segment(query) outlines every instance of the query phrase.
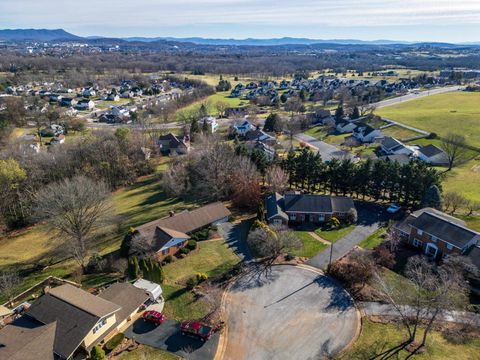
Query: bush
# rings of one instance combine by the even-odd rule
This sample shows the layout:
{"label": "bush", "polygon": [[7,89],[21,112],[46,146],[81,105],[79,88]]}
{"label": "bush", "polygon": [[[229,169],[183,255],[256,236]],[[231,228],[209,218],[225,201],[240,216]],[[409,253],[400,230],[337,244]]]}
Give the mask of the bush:
{"label": "bush", "polygon": [[186,283],[187,288],[191,290],[192,289],[198,284],[198,281],[196,277],[192,277],[188,279]]}
{"label": "bush", "polygon": [[197,273],[196,276],[197,283],[198,283],[208,280],[208,275],[205,273]]}
{"label": "bush", "polygon": [[289,253],[285,256],[285,260],[287,261],[291,261],[295,259],[295,256],[293,254]]}
{"label": "bush", "polygon": [[94,253],[89,259],[89,260],[86,267],[86,273],[96,273],[103,272],[105,268],[106,262],[99,253]]}
{"label": "bush", "polygon": [[107,352],[111,352],[113,350],[124,340],[125,336],[123,333],[119,333],[114,336],[108,341],[106,343],[104,347]]}
{"label": "bush", "polygon": [[170,255],[169,255],[164,258],[164,262],[168,264],[169,263],[173,262],[173,257]]}
{"label": "bush", "polygon": [[95,345],[97,346],[94,346],[91,352],[91,359],[94,360],[103,360],[106,358],[105,353],[105,352],[99,345]]}
{"label": "bush", "polygon": [[373,260],[374,258],[376,264],[383,266],[390,269],[393,269],[396,263],[395,257],[393,253],[389,251],[386,247],[382,246],[376,247],[373,253]]}
{"label": "bush", "polygon": [[180,254],[189,254],[190,250],[189,248],[185,247],[184,247],[179,250]]}
{"label": "bush", "polygon": [[197,231],[191,235],[191,240],[200,241],[209,239],[208,238],[209,234],[209,230],[210,229],[206,228],[205,229]]}
{"label": "bush", "polygon": [[189,240],[186,247],[190,250],[195,250],[197,247],[197,241],[195,240]]}
{"label": "bush", "polygon": [[427,139],[435,139],[439,136],[434,132],[431,132],[427,137]]}
{"label": "bush", "polygon": [[327,225],[330,229],[334,229],[339,227],[340,226],[340,222],[338,218],[334,217],[332,217],[327,221]]}
{"label": "bush", "polygon": [[356,223],[358,219],[358,215],[356,209],[351,209],[347,212],[345,220],[348,224],[352,224]]}

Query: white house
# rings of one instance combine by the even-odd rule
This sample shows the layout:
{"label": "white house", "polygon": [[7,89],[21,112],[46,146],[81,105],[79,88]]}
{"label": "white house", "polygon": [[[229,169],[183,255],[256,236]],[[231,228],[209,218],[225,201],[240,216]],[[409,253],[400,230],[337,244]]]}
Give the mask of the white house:
{"label": "white house", "polygon": [[122,119],[130,116],[130,112],[129,109],[122,107],[112,106],[110,110],[111,114]]}
{"label": "white house", "polygon": [[91,100],[87,99],[81,99],[83,100],[79,100],[76,106],[76,109],[81,110],[91,110],[95,107],[95,103]]}
{"label": "white house", "polygon": [[209,116],[208,116],[201,121],[202,125],[205,121],[206,122],[210,133],[212,133],[212,134],[216,132],[219,126],[218,122],[217,122],[215,117]]}
{"label": "white house", "polygon": [[241,123],[235,123],[233,126],[233,128],[236,134],[243,136],[245,136],[249,131],[253,130],[253,125],[247,120],[246,120]]}
{"label": "white house", "polygon": [[375,139],[381,137],[382,135],[381,131],[370,126],[365,124],[359,124],[353,131],[353,136],[358,140],[363,143],[369,143],[374,142]]}
{"label": "white house", "polygon": [[386,137],[382,139],[381,144],[381,148],[383,152],[387,155],[399,155],[403,154],[408,156],[413,154],[415,150],[411,147],[407,146],[400,141],[392,137]]}
{"label": "white house", "polygon": [[444,166],[449,164],[448,155],[444,151],[433,145],[429,144],[428,146],[420,147],[417,151],[417,157],[421,160],[429,164],[437,166]]}

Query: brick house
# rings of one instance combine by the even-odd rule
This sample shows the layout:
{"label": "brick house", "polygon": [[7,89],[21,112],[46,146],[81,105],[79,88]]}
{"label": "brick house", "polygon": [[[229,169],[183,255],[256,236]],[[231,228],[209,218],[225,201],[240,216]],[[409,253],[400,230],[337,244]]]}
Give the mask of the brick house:
{"label": "brick house", "polygon": [[480,234],[468,228],[464,221],[453,217],[432,208],[425,208],[414,212],[405,219],[394,225],[393,231],[412,245],[420,250],[426,255],[438,259],[451,254],[466,255],[480,240]]}
{"label": "brick house", "polygon": [[227,222],[231,214],[229,210],[220,202],[216,202],[190,211],[187,210],[176,214],[147,223],[136,228],[131,241],[137,241],[142,238],[145,239],[148,244],[157,254],[157,259],[162,260],[168,256],[172,256],[183,247],[186,246],[191,234],[212,225]]}
{"label": "brick house", "polygon": [[334,216],[340,220],[345,219],[347,215],[350,211],[355,210],[354,202],[351,198],[347,197],[320,195],[307,194],[287,193],[283,195],[276,193],[266,196],[266,219],[268,223],[275,225],[304,224],[312,223],[313,224],[319,224],[327,221]]}

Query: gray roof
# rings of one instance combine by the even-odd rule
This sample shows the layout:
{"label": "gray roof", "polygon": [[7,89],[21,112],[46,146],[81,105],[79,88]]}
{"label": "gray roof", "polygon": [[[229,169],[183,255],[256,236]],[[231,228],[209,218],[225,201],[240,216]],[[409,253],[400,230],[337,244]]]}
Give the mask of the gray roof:
{"label": "gray roof", "polygon": [[385,137],[384,139],[383,137],[381,144],[385,149],[392,150],[398,147],[404,146],[403,143],[396,139],[392,137]]}
{"label": "gray roof", "polygon": [[446,219],[431,213],[425,212],[411,222],[411,226],[426,232],[434,236],[458,247],[462,248],[478,234],[474,231],[458,224],[447,220]]}
{"label": "gray roof", "polygon": [[410,162],[410,158],[408,155],[404,154],[395,154],[393,155],[388,155],[379,157],[380,160],[393,162],[397,162],[398,164],[403,165],[407,164]]}
{"label": "gray roof", "polygon": [[285,204],[285,212],[325,213],[335,213],[333,212],[345,213],[355,208],[353,200],[348,197],[343,197],[322,195],[302,194],[301,195],[295,194],[286,194],[284,198]]}
{"label": "gray roof", "polygon": [[271,219],[274,217],[280,217],[286,220],[288,220],[288,215],[282,210],[283,206],[283,198],[280,194],[276,193],[275,193],[268,195],[265,200],[266,208],[266,214],[267,220]]}
{"label": "gray roof", "polygon": [[419,150],[418,151],[425,155],[427,157],[432,157],[444,153],[441,149],[435,146],[436,145],[429,144],[429,145],[419,148]]}
{"label": "gray roof", "polygon": [[466,227],[466,223],[462,220],[449,215],[438,210],[433,208],[428,207],[417,210],[413,212],[408,216],[404,219],[398,222],[395,226],[395,228],[408,234],[410,233],[411,228],[410,226],[414,220],[424,213],[429,213],[435,215],[440,218],[444,219],[446,221],[454,223],[460,226]]}

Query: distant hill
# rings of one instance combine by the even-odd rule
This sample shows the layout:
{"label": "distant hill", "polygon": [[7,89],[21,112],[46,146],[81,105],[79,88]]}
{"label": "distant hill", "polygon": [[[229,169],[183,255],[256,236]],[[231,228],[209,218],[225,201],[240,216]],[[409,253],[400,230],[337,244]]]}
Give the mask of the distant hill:
{"label": "distant hill", "polygon": [[15,41],[22,41],[26,40],[39,41],[66,40],[79,40],[83,38],[69,33],[62,29],[6,29],[4,30],[0,30],[0,40]]}

